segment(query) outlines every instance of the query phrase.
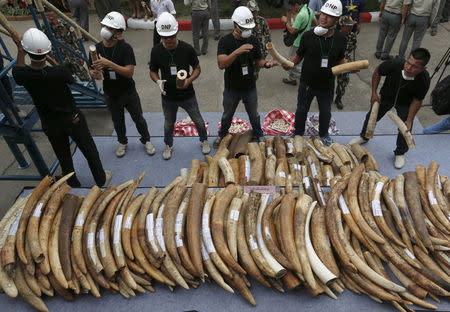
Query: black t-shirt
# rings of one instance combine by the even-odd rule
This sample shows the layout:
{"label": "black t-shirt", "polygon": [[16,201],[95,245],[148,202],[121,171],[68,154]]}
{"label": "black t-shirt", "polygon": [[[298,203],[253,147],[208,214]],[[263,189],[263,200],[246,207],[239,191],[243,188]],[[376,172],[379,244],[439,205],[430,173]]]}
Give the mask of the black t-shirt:
{"label": "black t-shirt", "polygon": [[388,60],[380,64],[378,68],[379,74],[386,77],[380,92],[381,96],[385,99],[395,101],[397,96],[397,105],[404,105],[409,106],[413,99],[422,100],[424,99],[428,91],[430,84],[430,77],[428,72],[424,71],[414,77],[414,80],[405,80],[402,75],[402,71],[404,67],[405,60],[401,58],[397,58]]}
{"label": "black t-shirt", "polygon": [[[96,47],[98,54],[120,66],[136,65],[135,55],[132,47],[123,40],[118,40],[116,45],[108,48],[104,46],[103,42],[97,43]],[[135,83],[133,79],[121,75],[109,69],[104,68],[103,71],[104,80],[103,85],[104,92],[109,96],[119,96],[125,94],[134,92],[135,88]]]}
{"label": "black t-shirt", "polygon": [[177,47],[173,50],[167,50],[161,43],[153,47],[151,52],[151,56],[149,64],[150,71],[160,73],[160,78],[167,81],[164,86],[166,93],[167,94],[162,96],[171,100],[183,100],[188,99],[195,95],[195,93],[192,83],[185,89],[178,89],[176,86],[176,73],[180,70],[185,69],[188,73],[188,77],[190,77],[190,67],[195,68],[199,63],[199,61],[194,48],[189,44],[179,39]]}
{"label": "black t-shirt", "polygon": [[[344,59],[344,55],[346,47],[346,37],[339,32],[335,31],[333,35],[327,38],[315,35],[313,30],[305,32],[304,34],[297,52],[298,55],[303,57],[303,62],[301,76],[301,81],[307,84],[308,86],[319,89],[328,89],[333,87],[335,78],[331,71],[331,67],[338,65],[341,60]],[[328,59],[328,63],[326,68],[321,66],[324,59]]]}
{"label": "black t-shirt", "polygon": [[255,61],[262,57],[259,40],[255,36],[241,40],[236,39],[232,33],[221,38],[218,44],[218,48],[217,55],[229,55],[241,46],[245,44],[249,44],[253,45],[253,49],[248,53],[244,53],[238,56],[232,64],[225,69],[224,77],[225,83],[225,89],[242,90],[249,90],[255,87],[255,80],[254,73]]}
{"label": "black t-shirt", "polygon": [[77,109],[71,91],[68,85],[74,82],[74,78],[65,65],[53,66],[55,67],[47,66],[40,70],[33,69],[29,66],[21,67],[15,66],[12,71],[13,76],[17,84],[24,86],[32,98],[33,102],[37,109],[41,119],[44,122],[53,116],[58,113],[74,113]]}

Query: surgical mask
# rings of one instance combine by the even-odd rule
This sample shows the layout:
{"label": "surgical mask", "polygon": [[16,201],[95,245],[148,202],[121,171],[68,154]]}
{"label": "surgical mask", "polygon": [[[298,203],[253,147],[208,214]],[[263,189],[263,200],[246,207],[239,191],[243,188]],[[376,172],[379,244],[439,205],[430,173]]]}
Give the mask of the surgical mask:
{"label": "surgical mask", "polygon": [[414,80],[414,77],[407,76],[404,70],[402,70],[402,76],[404,80]]}
{"label": "surgical mask", "polygon": [[314,34],[319,35],[317,36],[322,36],[326,34],[327,33],[329,29],[327,28],[325,28],[321,26],[316,26],[314,29]]}
{"label": "surgical mask", "polygon": [[100,36],[105,40],[109,40],[113,37],[113,33],[106,27],[102,27],[100,32]]}
{"label": "surgical mask", "polygon": [[252,34],[252,30],[250,29],[245,30],[241,31],[241,37],[245,38],[249,38]]}

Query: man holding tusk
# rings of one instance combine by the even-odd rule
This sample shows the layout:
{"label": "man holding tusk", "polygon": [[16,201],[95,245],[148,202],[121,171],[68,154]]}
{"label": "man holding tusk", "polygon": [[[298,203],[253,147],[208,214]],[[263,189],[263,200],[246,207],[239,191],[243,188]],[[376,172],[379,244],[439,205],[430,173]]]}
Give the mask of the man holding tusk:
{"label": "man holding tusk", "polygon": [[[304,59],[300,80],[295,118],[295,135],[304,136],[307,115],[313,98],[316,97],[319,107],[319,134],[324,144],[331,145],[333,141],[328,132],[331,116],[331,105],[333,101],[334,92],[335,78],[331,71],[331,67],[348,62],[345,58],[346,38],[343,34],[335,30],[338,20],[342,13],[342,5],[340,0],[329,0],[322,6],[317,26],[304,34],[296,54],[290,59],[294,64],[298,64]],[[292,69],[288,66],[282,65],[287,70]]]}
{"label": "man holding tusk", "polygon": [[104,77],[103,86],[107,105],[110,111],[115,130],[117,134],[118,144],[116,151],[116,156],[120,158],[125,155],[128,141],[126,134],[125,116],[124,113],[126,108],[135,124],[138,131],[141,136],[140,140],[143,145],[145,150],[148,155],[155,155],[155,149],[153,145],[150,141],[150,136],[147,125],[143,115],[140,99],[136,89],[133,77],[136,63],[133,48],[123,40],[123,32],[126,28],[125,20],[122,14],[113,11],[107,14],[101,23],[102,27],[100,34],[103,40],[102,42],[96,44],[96,49],[99,54],[99,59],[92,62],[90,73],[94,79],[101,79],[101,71]]}
{"label": "man holding tusk", "polygon": [[[104,170],[99,155],[98,151],[88,127],[83,113],[75,106],[75,102],[70,89],[68,85],[75,82],[73,76],[66,65],[58,65],[56,61],[49,56],[52,46],[47,36],[41,31],[35,28],[30,28],[24,33],[23,39],[13,38],[18,48],[17,62],[12,72],[14,79],[18,85],[23,85],[31,96],[40,118],[43,129],[60,163],[63,175],[74,172],[73,160],[70,148],[69,137],[73,139],[85,157],[97,185],[101,187],[109,183],[112,173]],[[79,187],[82,185],[74,174],[67,182],[72,187]],[[29,54],[31,65],[25,65],[25,54]],[[47,62],[53,65],[48,67]]]}
{"label": "man holding tusk", "polygon": [[[430,59],[430,54],[428,50],[423,48],[419,48],[412,51],[410,56],[406,61],[400,58],[390,59],[380,64],[375,70],[372,77],[372,88],[371,105],[377,101],[380,105],[377,117],[377,121],[381,119],[389,110],[395,107],[398,115],[405,123],[409,131],[412,129],[413,121],[422,104],[422,102],[428,91],[430,84],[430,77],[425,67]],[[394,164],[395,168],[400,169],[405,165],[405,154],[408,150],[407,144],[403,136],[399,133],[397,137],[397,146],[394,152],[395,156],[395,160]],[[365,144],[368,140],[365,136],[366,130],[371,110],[370,109],[366,116],[361,132],[360,137],[352,139],[348,144]],[[386,77],[379,95],[377,90],[382,76]]]}
{"label": "man holding tusk", "polygon": [[221,121],[221,127],[213,147],[217,149],[223,137],[228,134],[232,119],[238,105],[242,99],[253,129],[253,135],[255,140],[259,140],[263,135],[258,110],[258,102],[255,77],[254,74],[255,66],[269,68],[278,65],[275,61],[266,61],[262,55],[259,46],[261,43],[252,35],[252,31],[255,26],[254,18],[250,9],[244,6],[236,8],[231,18],[234,24],[233,32],[221,38],[218,45],[217,59],[219,69],[225,69],[224,77],[225,83],[225,88],[223,94],[223,106],[224,110]]}
{"label": "man holding tusk", "polygon": [[[177,39],[178,27],[178,22],[172,14],[166,12],[161,14],[156,25],[156,30],[162,39],[162,42],[152,48],[149,65],[150,71],[150,77],[158,86],[161,92],[162,106],[165,118],[164,127],[164,141],[166,145],[163,154],[163,159],[167,160],[171,158],[173,146],[173,137],[174,125],[177,113],[179,107],[183,108],[188,114],[196,126],[200,137],[202,154],[210,154],[210,147],[207,138],[207,133],[204,121],[200,113],[192,82],[199,77],[201,70],[196,51],[192,46],[185,42]],[[186,71],[186,78],[183,80],[176,78]],[[189,72],[192,67],[192,73]]]}

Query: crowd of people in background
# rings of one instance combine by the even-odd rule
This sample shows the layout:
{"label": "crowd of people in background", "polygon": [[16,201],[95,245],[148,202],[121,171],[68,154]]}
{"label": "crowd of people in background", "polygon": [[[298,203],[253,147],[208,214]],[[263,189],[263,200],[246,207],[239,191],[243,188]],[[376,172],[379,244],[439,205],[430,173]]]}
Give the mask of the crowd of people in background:
{"label": "crowd of people in background", "polygon": [[[173,151],[173,131],[178,109],[184,109],[198,128],[201,152],[208,155],[211,150],[204,121],[201,114],[193,83],[202,73],[199,57],[208,53],[209,18],[213,19],[214,39],[218,40],[217,57],[218,68],[224,71],[223,110],[220,130],[213,144],[216,149],[229,131],[237,106],[243,102],[253,130],[253,140],[258,142],[264,138],[258,108],[257,82],[261,69],[269,69],[280,64],[268,56],[266,44],[271,41],[271,34],[266,20],[261,16],[258,4],[255,0],[243,1],[232,0],[234,10],[232,15],[233,29],[228,34],[221,36],[218,18],[218,0],[185,0],[184,4],[192,9],[192,44],[178,39],[178,24],[175,8],[171,0],[151,0],[149,6],[154,19],[153,44],[149,60],[149,76],[161,93],[161,104],[164,115],[164,138],[165,146],[162,156],[166,161],[171,158]],[[319,135],[325,145],[331,145],[334,141],[328,133],[333,102],[340,109],[344,107],[343,98],[350,79],[349,73],[336,76],[331,73],[331,67],[355,60],[355,53],[361,28],[360,14],[365,4],[363,0],[289,0],[291,7],[282,19],[286,26],[283,41],[290,48],[289,53],[293,66],[282,65],[288,74],[281,82],[298,87],[294,135],[304,136],[306,118],[313,99],[317,99],[319,110]],[[379,119],[393,107],[410,131],[414,119],[430,86],[430,77],[426,68],[431,56],[428,50],[420,47],[426,29],[447,18],[445,9],[450,0],[382,0],[380,4],[380,32],[374,57],[384,60],[373,72],[371,103],[380,102]],[[61,164],[63,175],[73,171],[68,137],[72,137],[86,158],[97,184],[101,187],[111,176],[111,172],[104,170],[83,115],[76,107],[68,86],[73,80],[73,73],[81,80],[89,79],[78,63],[68,59],[68,65],[58,65],[51,56],[51,43],[43,32],[33,28],[25,33],[22,41],[15,39],[18,49],[18,61],[12,73],[17,82],[28,90],[41,118],[43,127]],[[125,157],[128,144],[124,113],[128,111],[139,132],[144,151],[151,156],[155,153],[133,78],[136,62],[133,48],[125,40],[126,20],[120,12],[114,11],[105,14],[101,21],[101,42],[95,45],[100,57],[89,64],[89,76],[102,81],[106,100],[117,136],[116,157]],[[405,155],[408,149],[403,136],[398,134],[394,166],[399,169],[405,165]],[[50,23],[53,30],[65,34],[56,36],[63,41],[71,41],[71,29],[50,15]],[[391,55],[392,45],[402,24],[405,28],[397,57]],[[351,144],[363,144],[368,141],[364,136],[370,110],[361,130],[361,136],[352,140]],[[449,126],[450,119],[426,130],[435,131]],[[414,37],[411,52],[406,55],[406,48],[412,34]],[[79,182],[75,174],[68,183],[78,187]],[[31,65],[25,67],[25,54],[30,55]],[[77,0],[66,0],[72,10]],[[379,92],[378,88],[382,77],[386,77]],[[45,91],[50,88],[58,91],[51,94]],[[186,73],[180,83],[179,72]],[[83,25],[85,18],[76,16]],[[137,17],[140,10],[135,10],[133,14]],[[432,28],[432,36],[437,29]]]}

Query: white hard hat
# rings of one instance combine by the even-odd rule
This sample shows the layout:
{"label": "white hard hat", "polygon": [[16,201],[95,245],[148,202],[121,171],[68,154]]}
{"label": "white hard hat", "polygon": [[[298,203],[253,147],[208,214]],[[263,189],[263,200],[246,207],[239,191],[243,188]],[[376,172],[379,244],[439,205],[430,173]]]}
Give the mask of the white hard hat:
{"label": "white hard hat", "polygon": [[158,34],[163,37],[169,37],[175,35],[178,31],[178,23],[174,16],[171,14],[167,12],[163,12],[158,18],[156,25],[156,29]]}
{"label": "white hard hat", "polygon": [[115,29],[119,29],[126,30],[126,23],[124,18],[122,14],[118,12],[114,11],[110,12],[105,16],[101,22],[102,25],[105,26]]}
{"label": "white hard hat", "polygon": [[323,6],[322,5],[321,12],[335,17],[340,17],[342,14],[342,4],[340,0],[328,0]]}
{"label": "white hard hat", "polygon": [[51,51],[52,45],[45,33],[40,30],[36,28],[30,28],[24,33],[23,38],[21,42],[23,49],[27,52],[36,55],[45,55]]}
{"label": "white hard hat", "polygon": [[237,25],[243,28],[250,29],[255,28],[255,24],[253,15],[249,8],[244,6],[240,6],[234,10],[233,14],[231,18],[234,23],[239,24]]}

